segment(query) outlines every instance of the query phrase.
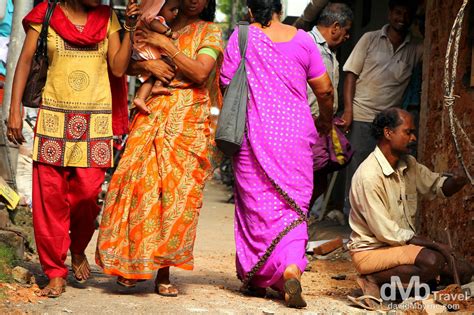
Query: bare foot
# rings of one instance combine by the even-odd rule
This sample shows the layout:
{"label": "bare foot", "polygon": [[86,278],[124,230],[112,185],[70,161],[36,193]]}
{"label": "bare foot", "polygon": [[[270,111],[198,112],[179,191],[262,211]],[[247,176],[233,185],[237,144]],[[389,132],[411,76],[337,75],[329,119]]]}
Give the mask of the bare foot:
{"label": "bare foot", "polygon": [[146,106],[145,100],[137,97],[133,100],[133,102],[135,106],[141,114],[149,115],[151,112],[147,105]]}
{"label": "bare foot", "polygon": [[82,283],[86,281],[90,277],[91,273],[90,266],[88,262],[87,258],[85,254],[71,254],[71,265],[74,277],[79,283]]}
{"label": "bare foot", "polygon": [[363,291],[363,295],[368,295],[372,296],[376,298],[380,298],[380,289],[378,285],[374,282],[370,281],[369,277],[365,276],[358,276],[356,280],[357,283],[362,290]]}

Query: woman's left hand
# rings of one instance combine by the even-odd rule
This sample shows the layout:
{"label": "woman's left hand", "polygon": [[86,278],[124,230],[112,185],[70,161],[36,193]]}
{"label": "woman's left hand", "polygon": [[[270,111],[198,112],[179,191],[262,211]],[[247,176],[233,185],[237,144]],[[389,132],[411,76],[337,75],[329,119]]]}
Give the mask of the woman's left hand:
{"label": "woman's left hand", "polygon": [[171,46],[169,45],[173,45],[170,39],[166,36],[145,28],[142,29],[136,31],[137,38],[137,43],[142,44],[147,44],[164,49],[165,50]]}

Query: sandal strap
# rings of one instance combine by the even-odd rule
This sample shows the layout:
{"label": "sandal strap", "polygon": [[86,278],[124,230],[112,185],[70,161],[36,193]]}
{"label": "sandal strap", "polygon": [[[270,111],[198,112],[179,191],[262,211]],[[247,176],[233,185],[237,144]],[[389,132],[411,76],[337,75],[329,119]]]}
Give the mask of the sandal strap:
{"label": "sandal strap", "polygon": [[175,285],[171,284],[164,284],[158,283],[157,285],[157,289],[158,291],[163,290],[169,292],[167,293],[175,294],[171,292],[169,291],[176,291],[176,293],[177,295],[179,291]]}
{"label": "sandal strap", "polygon": [[117,279],[117,283],[123,286],[128,287],[135,287],[138,280],[134,279],[130,279],[119,276]]}
{"label": "sandal strap", "polygon": [[80,264],[78,265],[76,265],[72,263],[71,266],[74,272],[76,272],[80,270],[81,270],[89,265],[88,262],[87,258],[84,254],[84,257]]}
{"label": "sandal strap", "polygon": [[41,297],[46,296],[55,295],[53,296],[58,296],[65,292],[66,290],[66,284],[64,283],[63,285],[53,286],[49,285],[49,284],[45,287],[37,292],[36,294]]}
{"label": "sandal strap", "polygon": [[378,303],[381,304],[383,303],[383,300],[380,298],[375,297],[371,295],[363,295],[355,299],[362,300],[368,299],[376,302]]}

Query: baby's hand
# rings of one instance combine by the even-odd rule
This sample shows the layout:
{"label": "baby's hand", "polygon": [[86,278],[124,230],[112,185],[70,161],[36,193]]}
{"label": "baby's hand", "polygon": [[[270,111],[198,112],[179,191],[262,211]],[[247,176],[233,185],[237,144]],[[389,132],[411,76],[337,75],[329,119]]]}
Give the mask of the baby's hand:
{"label": "baby's hand", "polygon": [[172,31],[171,28],[168,28],[166,32],[164,33],[163,34],[172,39],[175,40],[179,37],[178,33]]}

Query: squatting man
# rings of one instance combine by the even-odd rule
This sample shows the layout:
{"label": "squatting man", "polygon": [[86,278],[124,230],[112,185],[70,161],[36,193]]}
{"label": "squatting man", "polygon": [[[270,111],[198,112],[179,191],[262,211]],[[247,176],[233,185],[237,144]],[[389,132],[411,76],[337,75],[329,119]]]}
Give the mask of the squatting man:
{"label": "squatting man", "polygon": [[[415,231],[415,221],[418,197],[423,196],[432,199],[436,197],[450,197],[461,189],[467,182],[465,175],[459,171],[448,177],[431,171],[425,166],[417,162],[413,156],[408,155],[411,146],[416,145],[415,126],[411,114],[398,108],[392,108],[380,112],[373,121],[371,128],[372,135],[377,141],[377,147],[360,166],[353,177],[349,196],[351,207],[349,222],[352,230],[349,246],[353,262],[360,275],[357,280],[364,294],[380,298],[380,286],[391,281],[391,276],[398,276],[403,284],[408,284],[412,276],[418,276],[421,282],[436,286],[437,282],[444,284],[453,283],[454,275],[449,265],[453,251],[449,246],[418,235]],[[473,267],[466,261],[456,258],[455,261],[462,284],[469,282],[473,273]]]}

